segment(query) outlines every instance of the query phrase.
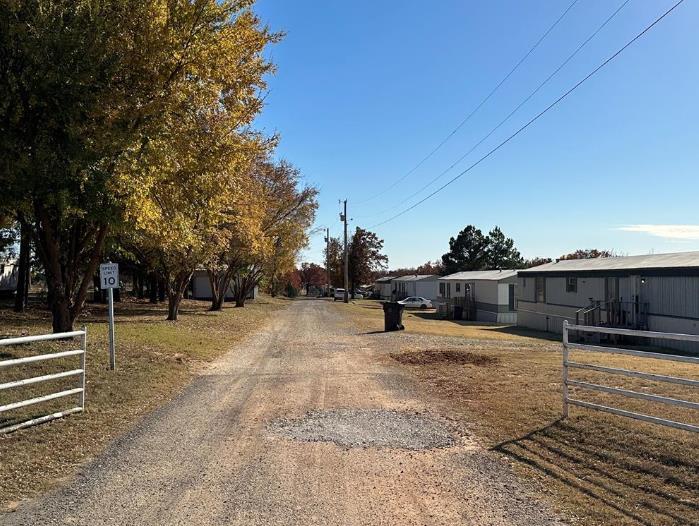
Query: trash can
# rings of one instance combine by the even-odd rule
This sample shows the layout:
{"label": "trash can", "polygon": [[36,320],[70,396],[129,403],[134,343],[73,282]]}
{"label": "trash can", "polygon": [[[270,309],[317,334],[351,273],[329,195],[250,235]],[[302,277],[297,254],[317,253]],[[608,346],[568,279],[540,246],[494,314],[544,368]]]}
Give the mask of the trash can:
{"label": "trash can", "polygon": [[389,331],[403,330],[405,328],[402,324],[402,316],[404,305],[396,302],[383,302],[384,318],[384,331],[388,332]]}
{"label": "trash can", "polygon": [[454,305],[453,310],[453,319],[456,320],[462,320],[463,318],[463,306],[459,305]]}

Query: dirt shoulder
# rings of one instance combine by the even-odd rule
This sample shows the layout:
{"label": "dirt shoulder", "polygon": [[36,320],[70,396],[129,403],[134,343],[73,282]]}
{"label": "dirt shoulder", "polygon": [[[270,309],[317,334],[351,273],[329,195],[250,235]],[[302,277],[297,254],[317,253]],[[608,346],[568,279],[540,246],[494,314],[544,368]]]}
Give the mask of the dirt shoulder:
{"label": "dirt shoulder", "polygon": [[[434,409],[468,426],[481,445],[502,456],[524,479],[534,483],[538,493],[575,523],[587,525],[616,524],[674,525],[699,523],[699,448],[694,434],[572,407],[570,419],[561,420],[561,364],[560,343],[533,333],[500,326],[458,323],[433,319],[423,313],[409,313],[404,319],[406,330],[400,333],[382,334],[382,313],[370,302],[358,302],[352,305],[337,305],[373,340],[384,343],[385,360],[398,364],[415,379]],[[655,360],[577,353],[575,360],[589,363],[699,379],[696,366]],[[686,399],[698,399],[690,388],[621,377],[611,378],[592,371],[576,372],[576,379]],[[698,421],[691,410],[585,392],[579,395],[586,400],[684,421]]]}
{"label": "dirt shoulder", "polygon": [[[107,370],[107,331],[105,306],[90,304],[76,326],[86,324],[88,333],[86,412],[0,437],[0,509],[13,509],[21,500],[33,497],[73,477],[84,463],[102,451],[110,441],[132,428],[144,415],[168,401],[206,364],[229,350],[235,343],[266,324],[274,313],[288,306],[289,301],[263,297],[239,310],[228,306],[220,313],[210,313],[206,302],[184,301],[179,322],[165,322],[166,307],[139,301],[125,301],[116,305],[117,372]],[[50,332],[50,314],[43,309],[33,308],[21,315],[13,313],[9,305],[0,305],[0,338]],[[58,410],[69,406],[69,402],[64,399],[34,407],[22,414],[2,414],[6,418],[38,416],[39,411]],[[23,398],[44,394],[40,389],[59,390],[63,384],[59,381],[2,395]],[[2,348],[3,358],[10,358],[40,352],[36,346],[22,348]],[[49,373],[44,364],[23,368],[23,377]],[[50,366],[59,371],[63,364],[53,361]]]}

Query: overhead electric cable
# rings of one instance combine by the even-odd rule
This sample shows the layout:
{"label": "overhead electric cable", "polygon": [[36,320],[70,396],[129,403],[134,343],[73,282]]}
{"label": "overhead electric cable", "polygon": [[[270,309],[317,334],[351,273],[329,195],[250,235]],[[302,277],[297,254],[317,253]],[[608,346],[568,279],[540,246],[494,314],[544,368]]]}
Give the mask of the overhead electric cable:
{"label": "overhead electric cable", "polygon": [[397,208],[414,197],[439,180],[467,157],[496,131],[502,126],[523,106],[535,95],[564,67],[612,20],[631,0],[625,0],[615,11],[611,13],[601,25],[585,40],[542,82],[485,136],[476,143],[465,153],[444,170],[419,189],[386,210],[377,214],[371,214],[370,218],[382,215],[386,212]]}
{"label": "overhead electric cable", "polygon": [[480,109],[516,71],[521,65],[538,47],[549,34],[560,22],[579,0],[573,0],[563,12],[527,52],[512,68],[487,95],[440,143],[412,168],[388,187],[365,200],[357,203],[358,206],[368,202],[386,193],[402,182],[419,168],[429,159],[475,115]]}
{"label": "overhead electric cable", "polygon": [[680,0],[671,7],[617,51],[603,62],[554,101],[525,124],[512,134],[468,167],[431,193],[425,197],[409,207],[389,218],[370,227],[375,228],[391,221],[401,216],[415,208],[437,194],[477,166],[525,130],[542,116],[554,107],[613,60],[625,50],[643,36],[662,20],[686,0]]}

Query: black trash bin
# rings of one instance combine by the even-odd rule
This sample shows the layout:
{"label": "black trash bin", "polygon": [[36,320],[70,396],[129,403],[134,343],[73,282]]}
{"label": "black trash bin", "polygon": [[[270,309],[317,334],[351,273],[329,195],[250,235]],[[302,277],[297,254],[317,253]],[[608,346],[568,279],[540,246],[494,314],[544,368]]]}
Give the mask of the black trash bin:
{"label": "black trash bin", "polygon": [[383,302],[384,318],[384,329],[386,332],[391,331],[402,330],[405,328],[402,324],[402,314],[405,306],[396,302]]}
{"label": "black trash bin", "polygon": [[453,319],[456,320],[462,320],[463,318],[463,306],[459,305],[454,305],[453,310]]}

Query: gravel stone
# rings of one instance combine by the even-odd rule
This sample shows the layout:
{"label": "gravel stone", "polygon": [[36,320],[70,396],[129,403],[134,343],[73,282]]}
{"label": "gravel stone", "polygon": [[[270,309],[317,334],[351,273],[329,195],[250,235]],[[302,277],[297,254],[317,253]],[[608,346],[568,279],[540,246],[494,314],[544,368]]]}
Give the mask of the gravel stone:
{"label": "gravel stone", "polygon": [[300,441],[313,442],[331,442],[344,447],[375,447],[398,448],[413,450],[420,450],[449,447],[457,442],[452,430],[445,424],[427,415],[419,413],[376,409],[333,409],[321,411],[312,411],[299,419],[280,419],[273,422],[267,427],[270,432]]}

